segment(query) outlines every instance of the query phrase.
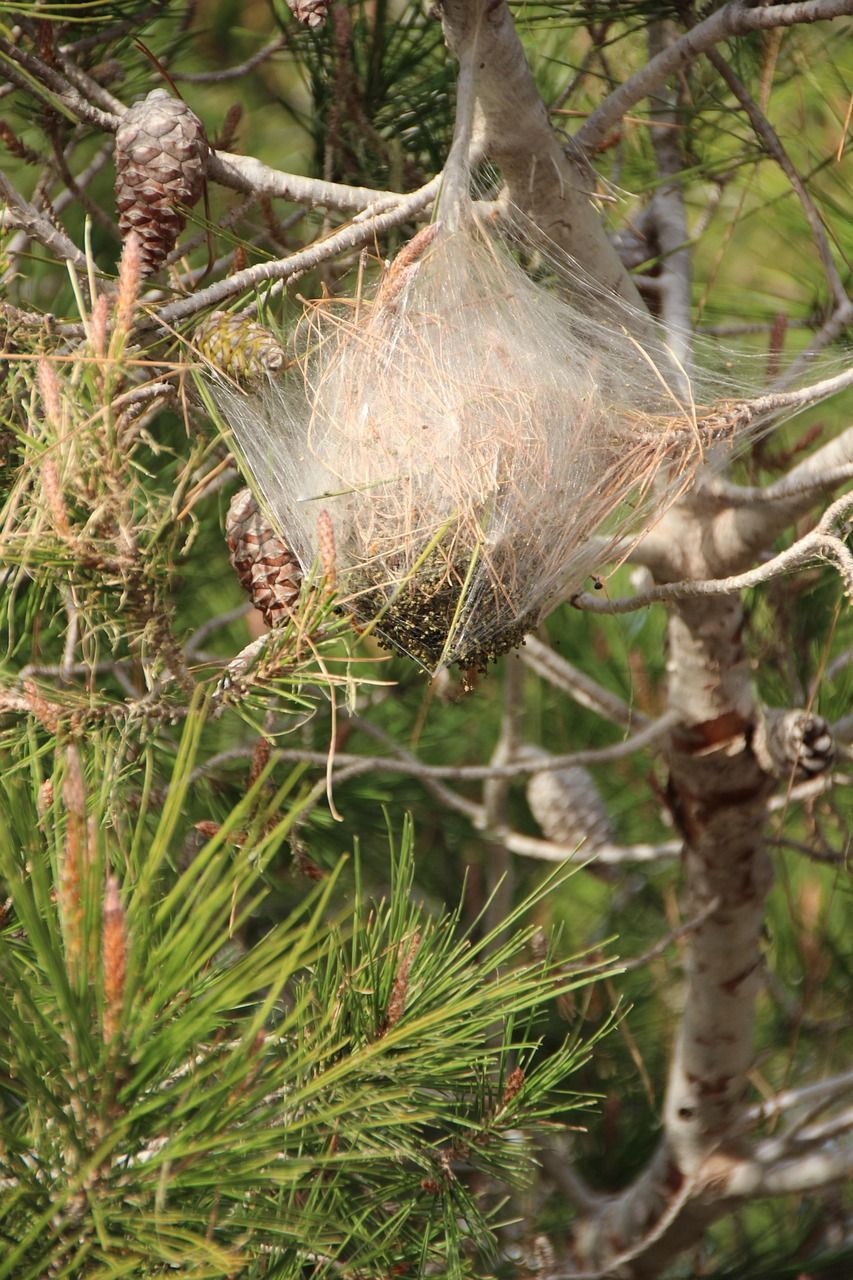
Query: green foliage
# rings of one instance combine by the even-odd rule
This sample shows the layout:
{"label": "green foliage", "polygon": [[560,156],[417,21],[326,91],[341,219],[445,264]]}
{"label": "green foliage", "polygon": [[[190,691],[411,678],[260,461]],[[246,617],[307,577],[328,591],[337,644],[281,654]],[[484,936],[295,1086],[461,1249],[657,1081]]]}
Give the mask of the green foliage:
{"label": "green foliage", "polygon": [[440,1261],[447,1276],[468,1274],[476,1253],[490,1248],[490,1228],[468,1188],[467,1170],[506,1181],[530,1172],[533,1150],[516,1136],[550,1124],[558,1095],[587,1052],[572,1041],[540,1060],[535,1027],[545,1002],[582,982],[527,954],[534,927],[516,927],[553,885],[553,876],[513,912],[505,930],[475,936],[457,911],[433,916],[413,899],[412,832],[406,824],[393,857],[388,900],[370,903],[357,873],[348,908],[337,891],[343,863],[270,928],[261,919],[269,868],[306,801],[296,776],[263,801],[261,778],[213,837],[195,846],[184,812],[205,715],[200,708],[186,722],[172,778],[159,802],[143,785],[148,769],[117,758],[108,736],[40,749],[33,738],[4,772],[0,826],[0,876],[6,901],[0,949],[0,1184],[1,1277],[157,1275],[174,1266],[198,1276],[335,1274],[340,1265],[373,1271]]}

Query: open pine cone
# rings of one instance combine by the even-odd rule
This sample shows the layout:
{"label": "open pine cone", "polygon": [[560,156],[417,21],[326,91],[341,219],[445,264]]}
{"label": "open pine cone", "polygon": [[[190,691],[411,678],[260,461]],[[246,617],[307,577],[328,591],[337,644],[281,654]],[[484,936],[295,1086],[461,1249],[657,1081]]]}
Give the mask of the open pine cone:
{"label": "open pine cone", "polygon": [[116,134],[116,199],[122,236],[136,230],[141,240],[143,272],[147,275],[157,271],[173,248],[186,222],[186,209],[192,207],[202,195],[208,146],[202,123],[183,101],[159,87],[130,107],[124,116]]}

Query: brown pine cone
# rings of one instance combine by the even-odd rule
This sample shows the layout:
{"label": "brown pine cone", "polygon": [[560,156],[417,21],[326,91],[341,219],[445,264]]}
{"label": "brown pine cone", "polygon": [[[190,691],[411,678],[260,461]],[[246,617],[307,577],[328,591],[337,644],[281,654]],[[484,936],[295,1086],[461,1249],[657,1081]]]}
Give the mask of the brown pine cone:
{"label": "brown pine cone", "polygon": [[296,19],[304,25],[312,29],[317,29],[324,24],[328,16],[329,4],[328,0],[287,0],[288,6]]}
{"label": "brown pine cone", "polygon": [[[576,766],[546,771],[532,775],[527,786],[527,800],[531,812],[547,838],[568,846],[576,846],[584,842],[584,852],[591,853],[602,846],[613,842],[614,834],[610,820],[592,775],[583,767]],[[535,752],[546,759],[544,752]]]}
{"label": "brown pine cone", "polygon": [[202,195],[208,146],[202,123],[183,101],[158,87],[128,109],[116,133],[116,202],[119,213],[119,224],[123,237],[135,230],[141,239],[143,272],[147,275],[157,271],[173,248],[186,222],[185,209],[193,206]]}
{"label": "brown pine cone", "polygon": [[240,316],[216,310],[195,329],[193,340],[196,350],[211,364],[242,386],[248,386],[281,370],[285,359],[284,350],[270,331],[260,324]]}
{"label": "brown pine cone", "polygon": [[242,585],[270,628],[282,625],[290,618],[300,593],[301,571],[299,564],[266,519],[250,490],[244,487],[233,497],[226,517],[225,534],[232,564]]}

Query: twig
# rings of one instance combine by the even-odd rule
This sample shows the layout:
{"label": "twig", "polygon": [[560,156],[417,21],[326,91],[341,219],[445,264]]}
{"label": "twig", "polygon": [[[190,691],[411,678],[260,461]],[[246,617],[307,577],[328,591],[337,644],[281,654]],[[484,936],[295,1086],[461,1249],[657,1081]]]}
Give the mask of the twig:
{"label": "twig", "polygon": [[198,84],[221,83],[237,79],[253,70],[285,46],[286,42],[284,35],[280,34],[242,62],[230,67],[208,72],[170,72],[173,81]]}
{"label": "twig", "polygon": [[247,600],[236,607],[223,613],[210,618],[198,627],[189,638],[184,648],[185,657],[189,659],[194,656],[205,640],[215,631],[225,627],[245,616],[254,608],[252,602]]}
{"label": "twig", "polygon": [[727,1189],[728,1193],[742,1199],[800,1193],[826,1188],[834,1183],[847,1181],[853,1171],[853,1142],[840,1143],[834,1138],[824,1148],[778,1162],[765,1162],[758,1158],[742,1161],[734,1167]]}
{"label": "twig", "polygon": [[38,241],[58,257],[71,262],[82,270],[86,270],[87,262],[85,255],[73,242],[44,215],[18,193],[0,171],[0,196],[6,204],[8,214],[14,223],[30,236]]}
{"label": "twig", "polygon": [[705,486],[706,492],[722,499],[731,507],[747,507],[757,503],[788,503],[791,499],[815,500],[826,495],[829,490],[853,479],[853,461],[820,472],[816,467],[813,473],[797,478],[793,472],[779,481],[766,487],[756,486],[741,486],[716,477]]}
{"label": "twig", "polygon": [[0,54],[4,55],[5,73],[15,85],[26,93],[38,97],[40,89],[45,91],[42,98],[50,105],[61,104],[71,116],[109,132],[116,132],[120,119],[119,115],[104,111],[94,106],[66,79],[35,55],[12,44],[0,36]]}
{"label": "twig", "polygon": [[[669,344],[678,363],[686,370],[690,364],[691,257],[681,178],[684,165],[677,115],[678,96],[676,91],[661,87],[649,99],[657,121],[673,126],[652,131],[651,139],[660,180],[649,205],[663,265],[660,281],[661,318],[665,327]],[[672,24],[658,19],[649,26],[649,51],[654,57],[673,43]]]}
{"label": "twig", "polygon": [[780,412],[797,411],[853,386],[853,365],[839,373],[802,388],[792,391],[771,392],[745,402],[746,406],[755,418]]}
{"label": "twig", "polygon": [[806,186],[786,152],[778,136],[763,113],[753,100],[742,82],[725,59],[714,50],[708,50],[706,55],[746,112],[756,134],[768,154],[778,165],[786,176],[798,198],[812,233],[819,254],[830,291],[838,308],[844,308],[850,301],[834,260],[822,219]]}
{"label": "twig", "polygon": [[79,614],[75,601],[73,590],[69,587],[63,588],[64,605],[67,618],[67,627],[62,659],[60,665],[60,677],[65,683],[69,680],[75,666],[75,655],[79,638],[80,623]]}
{"label": "twig", "polygon": [[[485,860],[485,887],[487,900],[484,921],[485,930],[495,938],[495,947],[507,935],[504,923],[510,914],[515,887],[514,867],[506,842],[499,838],[490,841]],[[521,730],[524,702],[524,669],[518,655],[510,653],[504,665],[504,683],[500,730],[490,760],[491,766],[500,766],[517,760],[522,740]],[[484,781],[482,787],[482,817],[484,830],[488,833],[506,827],[511,782],[506,778],[491,778]]]}
{"label": "twig", "polygon": [[57,173],[63,184],[64,191],[68,192],[71,197],[79,202],[85,211],[116,240],[120,241],[121,237],[118,225],[109,216],[97,201],[91,199],[83,186],[79,185],[69,166],[68,158],[53,123],[56,118],[48,116],[48,122],[46,129],[50,138]]}
{"label": "twig", "polygon": [[719,579],[684,581],[657,586],[631,597],[602,600],[585,592],[572,597],[572,603],[581,610],[606,614],[620,614],[632,612],[654,603],[705,596],[725,595],[756,586],[800,568],[821,558],[833,559],[847,583],[849,589],[853,590],[853,557],[843,541],[832,532],[835,523],[843,520],[853,509],[853,494],[847,494],[829,507],[814,530],[762,565],[737,575]]}
{"label": "twig", "polygon": [[[533,759],[520,759],[508,765],[428,765],[418,761],[383,757],[368,757],[371,768],[379,772],[398,773],[422,779],[431,779],[465,781],[483,781],[489,778],[514,778],[541,771],[549,771],[575,765],[611,763],[625,758],[660,741],[676,723],[678,717],[673,713],[667,713],[647,726],[644,730],[608,747]],[[286,748],[281,754],[281,759],[325,766],[327,758],[326,753]],[[336,759],[339,764],[349,764],[363,758],[352,754],[336,753]],[[239,656],[241,663],[250,661],[254,654],[248,653],[261,643],[257,641]]]}
{"label": "twig", "polygon": [[563,862],[573,859],[594,865],[619,866],[661,861],[679,857],[684,846],[681,840],[664,841],[658,844],[642,843],[623,845],[599,844],[587,852],[583,846],[568,845],[507,830],[496,830],[490,834],[502,841],[510,851],[520,856],[550,862]]}
{"label": "twig", "polygon": [[853,302],[849,299],[836,307],[809,344],[797,357],[786,370],[781,381],[786,384],[798,378],[809,366],[815,356],[842,335],[853,322]]}
{"label": "twig", "polygon": [[803,492],[800,486],[821,485],[831,486],[846,479],[845,470],[853,465],[853,427],[849,427],[789,471],[787,475],[767,488],[765,492],[771,502]]}
{"label": "twig", "polygon": [[575,141],[589,153],[594,152],[626,112],[702,53],[732,36],[744,35],[752,31],[778,28],[848,16],[853,12],[853,0],[804,0],[798,3],[753,7],[737,2],[726,5],[698,24],[651,60],[610,95],[590,116],[575,136]]}
{"label": "twig", "polygon": [[99,105],[103,111],[107,113],[107,118],[112,117],[118,122],[127,110],[124,103],[97,81],[82,70],[70,57],[59,50],[57,54],[57,60],[66,77],[75,88],[90,101]]}
{"label": "twig", "polygon": [[135,9],[132,17],[117,22],[108,27],[99,27],[95,33],[60,46],[60,50],[63,54],[72,55],[83,53],[106,44],[129,32],[138,32],[144,23],[156,16],[169,6],[170,0],[155,0],[147,9]]}
{"label": "twig", "polygon": [[748,1109],[743,1119],[752,1124],[774,1117],[784,1112],[828,1098],[832,1099],[840,1098],[853,1091],[853,1070],[811,1084],[782,1091],[771,1098]]}
{"label": "twig", "polygon": [[424,212],[431,203],[439,188],[440,175],[413,194],[402,199],[389,211],[360,223],[352,223],[323,240],[285,258],[257,264],[197,292],[192,296],[168,305],[154,316],[162,323],[172,325],[224,300],[268,281],[293,279],[312,269],[325,260],[374,240],[388,230]]}
{"label": "twig", "polygon": [[384,200],[394,207],[407,197],[403,194],[347,185],[293,174],[271,168],[253,157],[222,151],[211,151],[206,164],[207,177],[223,186],[257,197],[266,196],[312,207],[318,206],[348,211],[361,211],[369,208]]}
{"label": "twig", "polygon": [[695,931],[721,906],[720,897],[714,897],[695,915],[661,939],[644,953],[627,961],[617,960],[620,973],[632,972],[645,967],[653,960],[659,957],[675,942]]}
{"label": "twig", "polygon": [[611,1280],[620,1273],[620,1269],[641,1256],[654,1244],[661,1239],[675,1222],[700,1185],[702,1180],[700,1170],[686,1179],[648,1231],[644,1233],[636,1243],[612,1257],[604,1268],[592,1270],[564,1269],[550,1272],[548,1280]]}
{"label": "twig", "polygon": [[649,722],[648,717],[635,710],[626,702],[593,680],[548,646],[532,636],[528,636],[518,654],[525,664],[555,687],[565,692],[579,704],[608,720],[624,727],[644,728]]}

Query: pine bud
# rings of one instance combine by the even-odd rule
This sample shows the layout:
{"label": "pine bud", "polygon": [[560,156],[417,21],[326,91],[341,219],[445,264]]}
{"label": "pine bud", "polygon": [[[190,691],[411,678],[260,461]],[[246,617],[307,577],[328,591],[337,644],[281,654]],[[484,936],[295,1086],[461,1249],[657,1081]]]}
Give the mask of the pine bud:
{"label": "pine bud", "polygon": [[86,819],[86,790],[79,754],[74,744],[69,743],[65,749],[66,769],[62,792],[66,816],[65,840],[62,854],[58,887],[58,897],[65,947],[66,969],[72,982],[77,981],[84,961],[84,899],[89,862],[88,831]]}
{"label": "pine bud", "polygon": [[102,959],[104,1004],[103,1021],[103,1037],[106,1044],[110,1044],[115,1038],[119,1029],[124,998],[127,960],[127,929],[125,912],[120,898],[118,880],[114,875],[108,875],[103,908]]}
{"label": "pine bud", "polygon": [[388,1004],[384,1021],[380,1035],[397,1024],[404,1013],[407,999],[411,969],[419,948],[421,939],[419,931],[415,933],[409,946],[404,952],[402,942],[398,950],[399,962]]}

